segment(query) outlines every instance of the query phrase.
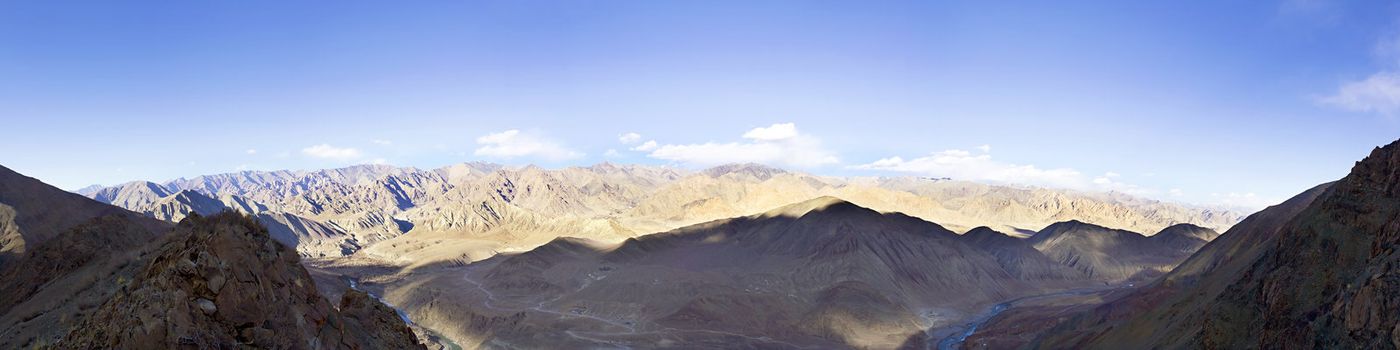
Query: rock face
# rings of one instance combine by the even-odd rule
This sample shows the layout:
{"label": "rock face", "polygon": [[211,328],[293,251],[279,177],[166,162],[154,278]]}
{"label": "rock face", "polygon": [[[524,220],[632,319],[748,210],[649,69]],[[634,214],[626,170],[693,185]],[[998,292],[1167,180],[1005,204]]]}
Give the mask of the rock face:
{"label": "rock face", "polygon": [[208,217],[193,215],[183,220],[129,282],[125,281],[120,290],[71,330],[57,347],[78,349],[105,348],[145,349],[186,347],[217,348],[240,344],[261,348],[404,348],[421,347],[407,327],[390,309],[364,297],[348,293],[342,310],[336,310],[319,293],[296,253],[271,238],[266,230],[250,217],[228,212]]}
{"label": "rock face", "polygon": [[34,247],[24,255],[0,268],[0,310],[0,344],[0,348],[32,348],[56,342],[79,321],[118,290],[120,281],[129,280],[138,270],[144,245],[161,237],[145,225],[151,220],[129,215],[108,215],[92,219]]}
{"label": "rock face", "polygon": [[1161,280],[1126,297],[1076,317],[1043,335],[1038,346],[1046,348],[1345,348],[1391,349],[1400,347],[1400,272],[1396,267],[1400,257],[1400,167],[1400,141],[1375,150],[1340,181],[1310,190],[1280,205],[1255,214],[1206,247]]}

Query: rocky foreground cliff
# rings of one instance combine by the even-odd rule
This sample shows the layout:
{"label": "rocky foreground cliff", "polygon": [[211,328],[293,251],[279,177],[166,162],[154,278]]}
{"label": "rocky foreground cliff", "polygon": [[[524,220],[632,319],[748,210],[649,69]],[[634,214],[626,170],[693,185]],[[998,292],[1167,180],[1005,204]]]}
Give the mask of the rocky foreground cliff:
{"label": "rocky foreground cliff", "polygon": [[72,330],[57,347],[74,349],[113,348],[147,349],[184,347],[207,348],[241,345],[262,348],[297,349],[397,349],[421,347],[412,332],[392,310],[359,292],[347,292],[338,310],[320,295],[307,271],[300,266],[298,254],[270,237],[267,230],[251,218],[237,213],[227,212],[208,217],[193,215],[182,221],[145,267],[131,281],[121,281],[121,289]]}

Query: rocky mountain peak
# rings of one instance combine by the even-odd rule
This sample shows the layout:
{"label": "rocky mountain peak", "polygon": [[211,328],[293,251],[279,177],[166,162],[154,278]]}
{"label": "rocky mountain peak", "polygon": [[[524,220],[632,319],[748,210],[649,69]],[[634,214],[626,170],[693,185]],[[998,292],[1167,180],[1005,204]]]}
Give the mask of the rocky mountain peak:
{"label": "rocky mountain peak", "polygon": [[1349,174],[1337,188],[1346,189],[1353,191],[1374,191],[1394,197],[1400,197],[1400,139],[1385,146],[1373,149],[1369,156],[1356,163]]}

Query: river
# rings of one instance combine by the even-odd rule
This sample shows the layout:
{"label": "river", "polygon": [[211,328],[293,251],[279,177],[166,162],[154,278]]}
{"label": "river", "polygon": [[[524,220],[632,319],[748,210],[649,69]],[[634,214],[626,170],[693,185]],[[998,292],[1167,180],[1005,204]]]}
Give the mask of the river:
{"label": "river", "polygon": [[996,316],[1016,305],[1022,303],[1057,297],[1093,294],[1107,290],[1103,288],[1095,288],[1091,289],[1081,289],[1023,297],[996,304],[978,314],[952,334],[940,340],[937,344],[937,350],[952,350],[957,349],[979,328]]}
{"label": "river", "polygon": [[349,288],[359,291],[364,292],[394,310],[406,325],[415,325],[427,332],[432,336],[440,340],[445,348],[451,350],[462,350],[463,348],[452,340],[439,332],[423,325],[414,323],[406,312],[390,303],[381,297],[372,292],[360,289],[356,279],[349,277],[345,277],[349,284]]}

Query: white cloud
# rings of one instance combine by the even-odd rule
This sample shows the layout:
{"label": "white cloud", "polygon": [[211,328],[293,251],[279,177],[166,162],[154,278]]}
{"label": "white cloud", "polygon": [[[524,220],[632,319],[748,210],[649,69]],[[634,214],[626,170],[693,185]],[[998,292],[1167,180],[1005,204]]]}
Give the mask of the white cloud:
{"label": "white cloud", "polygon": [[387,164],[389,163],[387,159],[383,158],[375,158],[369,163],[378,165]]}
{"label": "white cloud", "polygon": [[658,146],[657,142],[653,140],[649,140],[642,144],[631,148],[631,150],[635,151],[646,152],[654,150],[659,147]]}
{"label": "white cloud", "polygon": [[328,144],[321,144],[304,148],[300,151],[306,155],[317,158],[336,159],[344,160],[356,158],[360,156],[360,152],[356,149],[352,148],[340,148],[332,146]]}
{"label": "white cloud", "polygon": [[385,146],[394,144],[393,143],[393,142],[389,140],[379,139],[374,139],[370,141],[375,144],[381,145],[385,145]]}
{"label": "white cloud", "polygon": [[479,137],[476,141],[480,146],[474,151],[474,155],[503,158],[528,157],[536,157],[548,160],[563,160],[581,158],[584,154],[564,147],[555,142],[533,134],[523,133],[518,130],[512,129]]}
{"label": "white cloud", "polygon": [[794,123],[781,123],[779,124],[774,124],[768,127],[763,127],[755,128],[742,135],[742,137],[759,141],[779,141],[791,139],[798,137],[798,132]]}
{"label": "white cloud", "polygon": [[631,144],[640,141],[642,136],[639,133],[629,132],[618,136],[618,140],[623,144]]}
{"label": "white cloud", "polygon": [[621,155],[616,149],[609,149],[604,152],[603,156],[611,158],[612,157],[617,157]]}
{"label": "white cloud", "polygon": [[990,153],[975,154],[965,150],[953,149],[933,153],[926,156],[906,160],[898,156],[881,159],[874,162],[852,167],[860,169],[905,172],[970,181],[1040,186],[1047,187],[1102,191],[1114,191],[1137,195],[1153,194],[1157,191],[1114,180],[1122,175],[1112,172],[1091,178],[1074,169],[1068,168],[1043,168],[1032,165],[1020,165],[994,160]]}
{"label": "white cloud", "polygon": [[697,166],[708,166],[729,163],[751,162],[772,165],[807,168],[839,163],[839,159],[835,155],[823,148],[819,139],[808,135],[801,134],[792,122],[751,129],[741,136],[748,141],[724,143],[709,142],[698,144],[675,144],[655,145],[651,141],[633,149],[643,151],[652,150],[648,157],[679,162]]}
{"label": "white cloud", "polygon": [[1178,188],[1173,188],[1168,191],[1168,194],[1174,197],[1179,197],[1184,196],[1184,191]]}
{"label": "white cloud", "polygon": [[1385,71],[1374,74],[1363,80],[1344,83],[1335,94],[1317,99],[1320,103],[1351,111],[1393,114],[1400,111],[1400,72]]}
{"label": "white cloud", "polygon": [[1068,168],[1044,169],[1031,165],[1019,165],[995,161],[990,154],[974,154],[964,150],[955,149],[932,153],[930,155],[907,160],[897,156],[881,159],[872,163],[854,166],[859,169],[880,170],[917,173],[963,180],[1021,184],[1073,188],[1084,188],[1089,186],[1080,172]]}
{"label": "white cloud", "polygon": [[246,154],[251,155],[257,154],[259,152],[255,149],[247,149],[245,152]]}
{"label": "white cloud", "polygon": [[1211,196],[1217,205],[1229,207],[1240,207],[1252,209],[1260,209],[1281,202],[1273,199],[1264,198],[1252,192],[1239,193],[1233,192],[1223,194],[1219,193],[1212,193]]}
{"label": "white cloud", "polygon": [[976,148],[980,150],[984,153],[989,153],[991,150],[991,146],[986,144],[979,146]]}

